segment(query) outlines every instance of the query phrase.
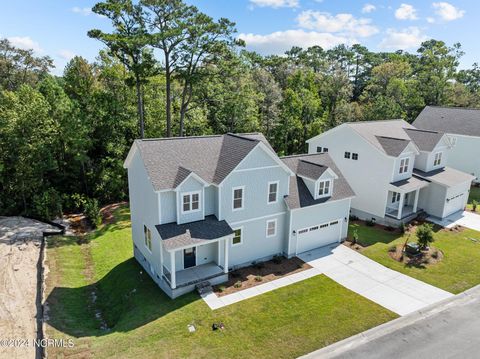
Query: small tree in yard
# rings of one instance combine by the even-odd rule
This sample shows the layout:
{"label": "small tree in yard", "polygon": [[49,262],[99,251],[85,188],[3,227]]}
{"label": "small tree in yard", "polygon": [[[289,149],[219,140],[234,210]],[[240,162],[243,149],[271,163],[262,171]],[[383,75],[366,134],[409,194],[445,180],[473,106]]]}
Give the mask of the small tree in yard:
{"label": "small tree in yard", "polygon": [[433,234],[432,225],[428,224],[423,224],[419,226],[418,225],[416,232],[417,240],[419,245],[422,250],[426,249],[430,243],[434,242]]}
{"label": "small tree in yard", "polygon": [[478,205],[478,201],[474,200],[472,202],[472,208],[473,212],[477,212],[476,211]]}
{"label": "small tree in yard", "polygon": [[359,237],[357,229],[354,229],[352,236],[352,244],[357,244]]}

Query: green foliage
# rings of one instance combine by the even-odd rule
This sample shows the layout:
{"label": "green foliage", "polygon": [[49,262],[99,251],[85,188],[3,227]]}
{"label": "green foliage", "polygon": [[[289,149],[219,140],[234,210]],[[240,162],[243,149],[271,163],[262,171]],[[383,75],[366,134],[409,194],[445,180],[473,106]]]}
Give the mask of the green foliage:
{"label": "green foliage", "polygon": [[354,229],[352,233],[352,244],[357,244],[358,240],[359,240],[359,236],[358,231],[357,229]]}
{"label": "green foliage", "polygon": [[428,245],[434,241],[433,234],[433,226],[430,224],[426,223],[417,227],[416,232],[417,241],[421,249],[424,249],[428,247]]}
{"label": "green foliage", "polygon": [[477,207],[479,203],[477,200],[473,200],[472,203],[472,208],[473,212],[476,212]]}
{"label": "green foliage", "polygon": [[62,202],[60,194],[56,190],[51,188],[40,194],[35,194],[33,197],[33,205],[34,209],[33,214],[43,219],[51,220],[62,215]]}
{"label": "green foliage", "polygon": [[84,213],[86,217],[94,228],[98,227],[101,223],[102,219],[99,207],[98,200],[96,199],[87,199],[84,204]]}

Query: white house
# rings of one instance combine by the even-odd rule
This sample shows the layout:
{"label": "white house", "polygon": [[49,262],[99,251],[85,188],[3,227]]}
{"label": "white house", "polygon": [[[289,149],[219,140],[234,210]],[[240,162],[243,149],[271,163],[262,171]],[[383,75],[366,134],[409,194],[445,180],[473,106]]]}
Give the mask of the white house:
{"label": "white house", "polygon": [[308,140],[309,153],[328,153],[345,177],[357,196],[352,199],[351,214],[362,219],[374,219],[379,223],[394,225],[407,222],[423,212],[439,218],[443,218],[455,212],[463,210],[467,202],[471,183],[474,176],[445,166],[451,150],[452,145],[448,136],[439,132],[420,130],[402,120],[346,123]]}
{"label": "white house", "polygon": [[161,288],[172,298],[192,290],[202,281],[217,284],[227,280],[230,269],[269,259],[276,255],[290,257],[302,252],[339,241],[347,236],[350,205],[354,193],[338,168],[327,153],[279,158],[262,134],[227,135],[137,140],[133,144],[124,165],[128,170],[128,175],[134,256]]}
{"label": "white house", "polygon": [[480,176],[480,158],[479,154],[480,144],[480,109],[445,107],[426,106],[415,120],[413,124],[416,128],[437,131],[447,133],[451,139],[453,147],[449,152],[448,166],[470,174],[476,177],[474,181],[478,183]]}

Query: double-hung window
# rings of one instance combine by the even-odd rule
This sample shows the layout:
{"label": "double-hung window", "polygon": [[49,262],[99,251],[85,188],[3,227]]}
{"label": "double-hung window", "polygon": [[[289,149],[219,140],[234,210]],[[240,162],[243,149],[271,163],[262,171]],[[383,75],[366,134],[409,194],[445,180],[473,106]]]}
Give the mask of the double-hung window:
{"label": "double-hung window", "polygon": [[244,187],[237,187],[233,188],[233,195],[232,204],[233,210],[240,210],[244,208]]}
{"label": "double-hung window", "polygon": [[268,203],[275,203],[277,202],[278,194],[278,188],[279,182],[277,181],[275,182],[269,182],[268,185]]}
{"label": "double-hung window", "polygon": [[326,196],[330,194],[330,180],[325,180],[327,181],[320,181],[318,187],[318,195],[319,197]]}
{"label": "double-hung window", "polygon": [[441,164],[442,158],[442,152],[437,152],[435,155],[434,162],[434,166],[437,166]]}
{"label": "double-hung window", "polygon": [[232,245],[238,245],[242,243],[242,228],[236,228],[238,229],[234,229],[234,235],[232,241]]}
{"label": "double-hung window", "polygon": [[199,210],[200,208],[200,192],[193,192],[191,193],[186,193],[182,194],[182,212],[185,213],[194,212]]}
{"label": "double-hung window", "polygon": [[399,201],[400,199],[400,193],[397,192],[393,192],[392,194],[392,198],[391,203],[395,203]]}
{"label": "double-hung window", "polygon": [[152,249],[152,235],[150,229],[146,226],[144,224],[144,241],[145,245],[151,253]]}
{"label": "double-hung window", "polygon": [[276,235],[276,230],[277,220],[275,219],[271,220],[267,220],[266,223],[266,237],[272,237]]}
{"label": "double-hung window", "polygon": [[403,158],[405,159],[401,159],[399,171],[400,174],[408,172],[409,164],[409,158]]}

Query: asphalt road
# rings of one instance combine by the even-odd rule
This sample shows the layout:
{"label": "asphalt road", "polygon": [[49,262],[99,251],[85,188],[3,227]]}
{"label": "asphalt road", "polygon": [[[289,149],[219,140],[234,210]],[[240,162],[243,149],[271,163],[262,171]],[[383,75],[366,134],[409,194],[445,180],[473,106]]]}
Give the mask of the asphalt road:
{"label": "asphalt road", "polygon": [[432,308],[425,312],[414,313],[408,316],[386,324],[306,356],[310,358],[380,359],[401,359],[428,359],[433,358],[437,359],[458,358],[480,358],[480,287],[467,292]]}

